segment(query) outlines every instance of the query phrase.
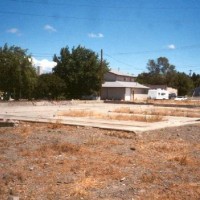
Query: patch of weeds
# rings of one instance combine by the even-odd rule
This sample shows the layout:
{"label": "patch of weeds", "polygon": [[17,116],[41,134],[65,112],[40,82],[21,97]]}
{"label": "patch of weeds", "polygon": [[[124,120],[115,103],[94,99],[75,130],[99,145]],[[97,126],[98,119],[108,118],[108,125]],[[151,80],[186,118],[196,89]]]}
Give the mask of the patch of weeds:
{"label": "patch of weeds", "polygon": [[8,173],[3,175],[3,178],[2,178],[6,185],[7,185],[11,182],[13,182],[18,181],[23,182],[25,178],[24,179],[24,175],[22,171],[16,170],[17,171],[13,170]]}
{"label": "patch of weeds", "polygon": [[55,122],[49,123],[47,127],[50,129],[60,129],[62,126],[62,122],[61,124],[62,120],[61,119],[57,119]]}
{"label": "patch of weeds", "polygon": [[121,107],[116,109],[112,112],[121,113],[133,113],[133,111],[129,108],[131,107]]}
{"label": "patch of weeds", "polygon": [[43,145],[39,148],[33,152],[33,156],[38,157],[45,157],[49,155],[53,155],[54,153],[54,152],[49,145],[45,144]]}
{"label": "patch of weeds", "polygon": [[7,148],[10,146],[9,142],[5,139],[0,139],[0,147]]}
{"label": "patch of weeds", "polygon": [[125,132],[117,131],[109,131],[103,134],[105,134],[106,135],[115,137],[119,138],[123,139],[121,138],[126,139],[134,139],[136,137],[134,133]]}
{"label": "patch of weeds", "polygon": [[0,196],[6,193],[6,189],[5,184],[2,183],[4,182],[0,182]]}
{"label": "patch of weeds", "polygon": [[64,116],[77,117],[90,117],[95,115],[96,114],[92,111],[80,110],[71,110],[64,112],[60,113],[60,115]]}
{"label": "patch of weeds", "polygon": [[162,120],[163,118],[162,116],[158,115],[130,115],[122,114],[119,114],[115,115],[109,115],[108,118],[112,120],[117,120],[134,121],[149,122],[157,122]]}
{"label": "patch of weeds", "polygon": [[31,129],[30,125],[25,125],[20,128],[20,133],[24,138],[28,138],[32,133],[32,129]]}
{"label": "patch of weeds", "polygon": [[171,143],[163,141],[162,140],[162,144],[160,141],[151,142],[148,144],[150,147],[150,148],[154,149],[159,152],[175,152],[182,151],[182,152],[188,148],[188,146],[184,143],[183,142],[174,140],[174,141],[169,142]]}
{"label": "patch of weeds", "polygon": [[51,145],[45,144],[40,147],[40,148],[33,152],[33,155],[36,156],[42,157],[46,157],[50,155],[55,155],[65,153],[76,153],[80,151],[80,147],[76,145],[70,143],[64,142],[66,143],[59,143],[49,144]]}
{"label": "patch of weeds", "polygon": [[51,146],[49,147],[52,149],[57,152],[59,152],[59,154],[64,153],[75,153],[79,151],[80,149],[80,147],[76,145],[69,143],[65,142],[67,143],[58,144],[54,144]]}
{"label": "patch of weeds", "polygon": [[156,178],[154,174],[150,173],[144,173],[141,177],[142,182],[147,183],[153,183],[154,182]]}
{"label": "patch of weeds", "polygon": [[183,166],[188,165],[189,161],[187,156],[185,155],[183,156],[177,156],[169,160],[171,161],[175,161],[179,163],[181,165],[185,165]]}
{"label": "patch of weeds", "polygon": [[92,177],[83,177],[85,178],[81,178],[81,179],[76,181],[70,188],[70,196],[77,197],[84,197],[89,196],[89,191],[92,189],[97,188],[101,185],[97,180]]}
{"label": "patch of weeds", "polygon": [[116,157],[110,160],[111,162],[112,163],[118,166],[126,166],[133,163],[133,162],[132,158],[128,157],[118,157],[120,156]]}
{"label": "patch of weeds", "polygon": [[86,145],[96,145],[101,144],[105,141],[100,137],[94,136],[90,136],[88,140],[83,143]]}
{"label": "patch of weeds", "polygon": [[[111,112],[117,113],[138,114],[146,116],[150,115],[159,116],[169,116],[186,117],[200,117],[199,111],[198,109],[194,109],[190,110],[191,109],[177,108],[161,108],[151,109],[147,108],[132,110],[128,107],[120,107],[122,108],[118,108]],[[154,121],[153,119],[152,121]]]}
{"label": "patch of weeds", "polygon": [[20,149],[20,154],[25,157],[31,156],[31,152],[27,149]]}
{"label": "patch of weeds", "polygon": [[61,113],[59,114],[63,116],[78,117],[92,117],[101,119],[112,120],[119,120],[134,121],[151,122],[157,122],[162,120],[162,116],[158,115],[144,115],[146,116],[141,115],[125,114],[105,114],[89,111],[81,110],[83,111],[76,110],[72,110],[70,111]]}

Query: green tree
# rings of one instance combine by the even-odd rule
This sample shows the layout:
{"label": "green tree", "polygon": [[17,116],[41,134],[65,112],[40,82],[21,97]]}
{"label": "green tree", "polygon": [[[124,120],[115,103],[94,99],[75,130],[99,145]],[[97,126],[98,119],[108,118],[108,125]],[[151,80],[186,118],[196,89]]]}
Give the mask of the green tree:
{"label": "green tree", "polygon": [[136,80],[138,82],[142,84],[158,85],[164,85],[166,84],[165,79],[160,73],[144,73],[146,72],[139,74]]}
{"label": "green tree", "polygon": [[14,46],[9,47],[6,43],[3,47],[0,47],[0,90],[11,95],[11,93],[13,97],[17,99],[22,98],[27,98],[29,99],[33,97],[33,91],[36,84],[37,78],[37,76],[35,70],[32,66],[31,59],[30,55],[27,55],[27,50],[21,49],[20,47]]}
{"label": "green tree", "polygon": [[60,56],[54,55],[53,61],[58,64],[53,68],[53,73],[55,74],[64,80],[66,84],[66,89],[65,93],[68,98],[80,98],[85,95],[97,94],[100,90],[103,77],[104,73],[108,71],[108,63],[104,60],[101,62],[97,54],[91,50],[84,47],[78,46],[77,48],[73,47],[71,52],[68,47],[62,48],[60,51]]}
{"label": "green tree", "polygon": [[[191,79],[187,74],[178,72],[175,70],[175,66],[169,63],[168,59],[164,57],[160,57],[156,60],[149,60],[147,64],[148,73],[142,73],[138,75],[137,80],[138,82],[143,84],[160,85],[166,85],[170,87],[174,87],[174,88],[178,89],[178,94],[181,95],[190,95],[192,90],[194,89],[194,84],[198,85],[200,80],[199,76],[195,74],[194,73]],[[194,82],[195,84],[192,83]]]}
{"label": "green tree", "polygon": [[191,95],[192,91],[194,88],[193,82],[192,80],[187,74],[178,72],[176,75],[176,81],[174,86],[178,89],[178,95]]}
{"label": "green tree", "polygon": [[137,81],[144,84],[160,85],[164,85],[173,86],[176,73],[175,66],[169,63],[169,60],[165,57],[160,57],[155,60],[149,60],[147,64],[147,68],[148,72],[146,73],[142,73],[138,76]]}
{"label": "green tree", "polygon": [[200,74],[193,73],[191,77],[192,81],[193,81],[194,87],[199,87],[200,85]]}
{"label": "green tree", "polygon": [[36,98],[41,99],[58,99],[62,97],[63,97],[64,92],[66,88],[66,86],[64,80],[54,74],[48,73],[50,74],[43,74],[39,76],[35,93]]}

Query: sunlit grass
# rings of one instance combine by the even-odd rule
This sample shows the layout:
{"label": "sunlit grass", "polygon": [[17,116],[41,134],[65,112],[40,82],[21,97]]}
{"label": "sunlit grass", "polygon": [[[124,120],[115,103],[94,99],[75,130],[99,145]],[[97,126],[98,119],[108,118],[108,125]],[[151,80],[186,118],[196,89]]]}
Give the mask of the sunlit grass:
{"label": "sunlit grass", "polygon": [[158,115],[136,115],[128,113],[129,114],[119,114],[107,113],[109,114],[100,113],[89,111],[81,110],[83,111],[75,110],[68,110],[70,111],[63,112],[58,115],[72,117],[88,117],[100,119],[112,120],[129,121],[133,121],[150,122],[157,122],[162,120],[163,118],[162,116]]}

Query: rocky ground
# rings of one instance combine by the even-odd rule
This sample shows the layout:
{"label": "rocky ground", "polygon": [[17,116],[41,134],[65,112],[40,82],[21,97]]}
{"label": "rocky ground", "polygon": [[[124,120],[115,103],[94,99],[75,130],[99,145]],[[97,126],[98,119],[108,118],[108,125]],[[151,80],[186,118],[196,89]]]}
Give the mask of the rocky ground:
{"label": "rocky ground", "polygon": [[62,125],[58,123],[54,124],[24,123],[21,122],[17,127],[0,127],[0,199],[5,200],[10,196],[19,197],[20,200],[47,200],[51,199],[62,200],[70,199],[76,200],[81,199],[94,200],[98,199],[109,200],[166,199],[189,199],[200,199],[200,124],[164,129],[137,134],[129,132],[105,130],[95,128],[71,126]]}

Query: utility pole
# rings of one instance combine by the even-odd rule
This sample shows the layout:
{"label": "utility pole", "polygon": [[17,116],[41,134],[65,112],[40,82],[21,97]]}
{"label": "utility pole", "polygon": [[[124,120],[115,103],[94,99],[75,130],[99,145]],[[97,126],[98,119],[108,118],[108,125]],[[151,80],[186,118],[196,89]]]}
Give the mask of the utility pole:
{"label": "utility pole", "polygon": [[102,68],[103,58],[103,49],[101,49],[101,66]]}
{"label": "utility pole", "polygon": [[100,83],[99,94],[99,98],[101,101],[101,95],[102,81],[102,77],[103,79],[102,75],[103,61],[103,49],[101,49],[101,53],[100,56],[101,54],[100,59],[100,71],[99,69],[100,73],[99,71],[100,79]]}
{"label": "utility pole", "polygon": [[21,64],[19,67],[19,101],[21,98],[22,83],[21,85],[22,82],[21,71]]}

